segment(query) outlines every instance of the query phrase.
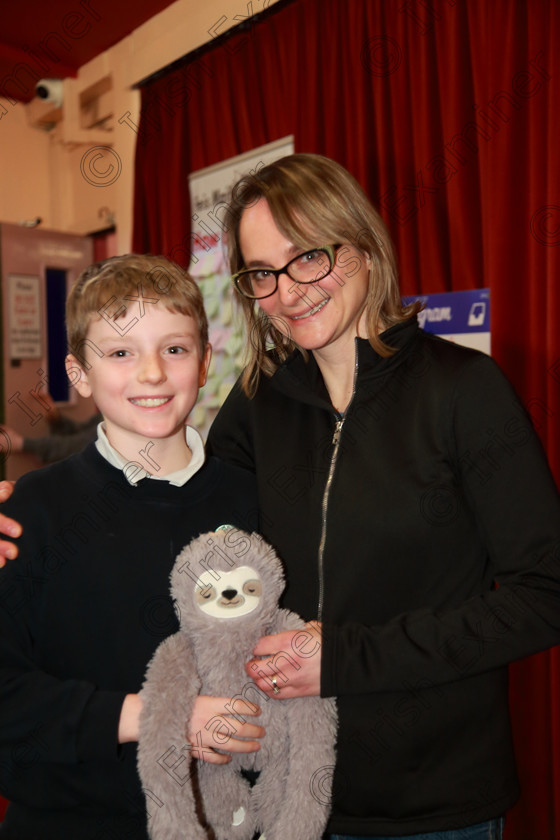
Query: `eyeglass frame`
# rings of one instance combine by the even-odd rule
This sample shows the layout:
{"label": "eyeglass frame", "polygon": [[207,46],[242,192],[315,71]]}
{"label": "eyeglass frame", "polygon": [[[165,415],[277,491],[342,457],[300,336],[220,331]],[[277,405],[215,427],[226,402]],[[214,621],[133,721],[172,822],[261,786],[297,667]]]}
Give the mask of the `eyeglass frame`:
{"label": "eyeglass frame", "polygon": [[[293,258],[281,269],[263,268],[261,269],[275,276],[275,286],[273,291],[265,295],[259,296],[248,295],[239,287],[238,282],[240,276],[260,270],[257,268],[247,269],[243,269],[232,275],[232,281],[237,292],[243,297],[249,300],[263,300],[275,294],[278,290],[279,278],[284,272],[295,283],[299,285],[309,285],[318,282],[326,277],[333,271],[336,260],[336,250],[341,247],[341,244],[327,245],[311,248],[297,255]],[[322,277],[307,281],[296,280],[289,274],[287,270],[291,264],[305,255],[316,251],[320,251],[326,253],[329,259],[330,268]]]}

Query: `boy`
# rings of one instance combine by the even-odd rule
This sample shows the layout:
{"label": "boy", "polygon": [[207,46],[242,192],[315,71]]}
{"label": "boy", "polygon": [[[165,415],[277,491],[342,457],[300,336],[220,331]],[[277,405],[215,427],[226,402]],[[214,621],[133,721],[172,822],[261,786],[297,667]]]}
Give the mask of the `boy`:
{"label": "boy", "polygon": [[[80,454],[22,477],[6,507],[24,526],[17,559],[0,572],[0,791],[11,801],[0,836],[20,840],[106,840],[147,840],[144,798],[135,768],[141,685],[147,664],[159,642],[179,628],[168,591],[168,577],[176,555],[193,537],[227,523],[250,530],[255,527],[256,495],[252,475],[205,456],[199,433],[184,424],[206,379],[211,352],[201,293],[190,275],[164,258],[131,255],[111,259],[83,271],[67,300],[68,378],[82,396],[92,396],[103,417],[96,440]],[[185,721],[187,741],[210,748],[203,722],[224,711],[224,698],[198,698],[192,721]],[[262,728],[245,722],[227,746],[230,752],[258,750],[256,739],[263,734]],[[204,759],[222,763],[229,757],[204,748]],[[145,792],[148,808],[164,806],[152,792]]]}

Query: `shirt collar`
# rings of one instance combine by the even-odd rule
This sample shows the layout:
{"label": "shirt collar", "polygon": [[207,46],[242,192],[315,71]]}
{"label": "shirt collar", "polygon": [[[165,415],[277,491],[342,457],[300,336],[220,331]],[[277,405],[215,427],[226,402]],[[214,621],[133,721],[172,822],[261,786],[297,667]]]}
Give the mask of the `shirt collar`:
{"label": "shirt collar", "polygon": [[179,487],[185,485],[190,478],[201,468],[205,460],[204,444],[200,435],[194,428],[189,426],[185,426],[186,442],[192,454],[191,460],[187,466],[181,469],[163,476],[154,475],[148,472],[139,462],[126,460],[110,443],[105,431],[103,421],[97,425],[97,434],[96,447],[100,454],[113,466],[122,471],[129,484],[134,486],[144,478],[166,481],[171,484]]}

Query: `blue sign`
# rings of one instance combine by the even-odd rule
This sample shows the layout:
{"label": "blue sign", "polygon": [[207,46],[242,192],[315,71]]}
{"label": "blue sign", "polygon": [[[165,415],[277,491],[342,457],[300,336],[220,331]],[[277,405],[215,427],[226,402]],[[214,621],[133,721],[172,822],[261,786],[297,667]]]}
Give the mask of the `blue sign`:
{"label": "blue sign", "polygon": [[420,327],[429,332],[469,346],[473,346],[490,353],[490,289],[485,289],[402,297],[405,304],[420,300],[424,305],[424,309],[417,316]]}

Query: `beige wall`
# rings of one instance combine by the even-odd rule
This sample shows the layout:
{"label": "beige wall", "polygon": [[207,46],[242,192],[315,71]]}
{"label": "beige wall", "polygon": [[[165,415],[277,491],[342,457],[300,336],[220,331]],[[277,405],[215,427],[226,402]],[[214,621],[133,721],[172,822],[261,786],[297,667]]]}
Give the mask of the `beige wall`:
{"label": "beige wall", "polygon": [[[179,0],[106,52],[81,68],[77,79],[66,80],[64,86],[64,103],[62,111],[51,113],[50,106],[36,99],[30,104],[5,105],[0,122],[0,222],[17,222],[41,216],[43,227],[75,233],[87,233],[106,227],[113,217],[116,223],[118,253],[128,252],[131,246],[135,133],[131,125],[138,124],[139,94],[132,85],[246,19],[248,7],[257,13],[271,6],[276,0],[213,0]],[[99,99],[100,116],[108,115],[104,128],[86,129],[80,126],[79,100],[104,79],[109,79],[113,88]],[[37,126],[51,117],[60,121],[50,131]],[[95,0],[90,0],[91,7],[95,10]]]}
{"label": "beige wall", "polygon": [[[45,273],[47,268],[65,269],[68,289],[74,283],[78,275],[92,260],[92,243],[90,238],[50,231],[43,228],[31,229],[9,224],[0,224],[0,241],[3,300],[2,325],[3,420],[6,426],[26,437],[40,437],[48,434],[49,428],[47,421],[48,409],[40,398],[48,389],[47,326]],[[8,286],[10,276],[39,278],[39,340],[37,346],[38,354],[32,358],[11,360],[10,345],[11,312],[9,303]],[[3,434],[0,441],[2,460],[5,465],[5,477],[15,479],[29,470],[41,465],[40,461],[30,454],[18,454],[11,452],[6,460],[6,450],[11,449]],[[96,412],[92,400],[82,400],[71,390],[69,403],[64,406],[64,415],[81,421]]]}

